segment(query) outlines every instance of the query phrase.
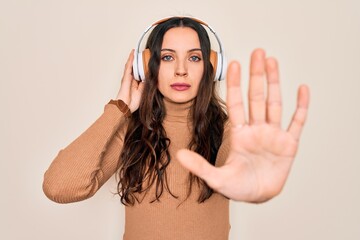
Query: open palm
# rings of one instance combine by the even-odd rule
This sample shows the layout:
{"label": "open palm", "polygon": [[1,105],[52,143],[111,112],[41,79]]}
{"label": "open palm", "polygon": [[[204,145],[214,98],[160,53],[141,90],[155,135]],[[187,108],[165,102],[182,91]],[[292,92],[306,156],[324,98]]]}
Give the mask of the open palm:
{"label": "open palm", "polygon": [[[263,202],[279,194],[285,183],[297,151],[301,131],[305,122],[309,100],[309,89],[304,85],[299,87],[297,102],[297,107],[292,120],[287,130],[281,129],[281,115],[282,109],[278,69],[277,62],[274,58],[266,58],[263,49],[257,49],[252,53],[250,67],[249,102],[249,118],[246,118],[241,92],[240,75],[240,63],[232,62],[229,66],[227,76],[227,107],[231,125],[230,134],[230,152],[225,164],[221,167],[217,168],[209,164],[203,157],[189,150],[179,150],[178,159],[182,165],[198,176],[206,181],[208,185],[218,192],[234,200],[252,202]],[[267,84],[267,92],[265,95],[265,77]]]}

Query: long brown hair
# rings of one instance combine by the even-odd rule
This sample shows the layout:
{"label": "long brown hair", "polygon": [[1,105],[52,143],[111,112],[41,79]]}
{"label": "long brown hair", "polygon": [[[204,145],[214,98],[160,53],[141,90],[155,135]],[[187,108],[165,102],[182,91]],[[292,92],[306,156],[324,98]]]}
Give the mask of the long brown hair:
{"label": "long brown hair", "polygon": [[[197,96],[194,100],[190,112],[192,119],[193,128],[192,138],[188,148],[200,154],[213,165],[215,165],[216,155],[222,141],[224,129],[224,124],[227,118],[224,108],[224,104],[217,94],[216,84],[213,80],[214,71],[210,61],[210,53],[211,49],[209,37],[204,27],[196,21],[190,18],[174,17],[154,27],[147,41],[146,48],[150,49],[151,55],[148,66],[149,71],[147,75],[140,105],[137,111],[132,113],[124,140],[124,145],[120,157],[117,190],[123,204],[128,205],[134,205],[135,201],[140,202],[135,193],[144,193],[155,183],[156,188],[154,201],[159,199],[165,189],[176,198],[169,188],[166,175],[166,168],[170,162],[169,146],[171,141],[167,136],[162,124],[166,114],[162,95],[157,88],[160,62],[160,53],[164,35],[169,29],[177,27],[188,27],[193,29],[198,33],[204,65],[204,72],[199,87]],[[198,200],[199,204],[212,196],[213,191],[204,181],[193,174],[189,174],[189,197],[194,180],[202,188]]]}

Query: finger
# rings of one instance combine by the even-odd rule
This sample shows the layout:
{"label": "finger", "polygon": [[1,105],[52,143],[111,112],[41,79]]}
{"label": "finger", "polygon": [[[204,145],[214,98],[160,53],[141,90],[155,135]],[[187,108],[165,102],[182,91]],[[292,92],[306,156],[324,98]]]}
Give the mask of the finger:
{"label": "finger", "polygon": [[117,97],[118,99],[122,99],[125,103],[129,105],[130,101],[130,93],[132,86],[132,82],[133,78],[132,73],[132,64],[134,56],[134,51],[133,49],[130,53],[126,63],[123,75],[121,82],[121,84]]}
{"label": "finger", "polygon": [[139,107],[143,90],[144,88],[144,83],[142,82],[136,81],[138,80],[133,79],[131,85],[131,94],[130,92],[131,99],[128,105],[131,111],[132,112],[136,111]]}
{"label": "finger", "polygon": [[132,76],[132,67],[134,56],[134,51],[133,49],[130,53],[126,63],[125,66],[122,82],[122,85],[127,85],[123,87],[126,89],[128,89],[130,88],[133,77]]}
{"label": "finger", "polygon": [[216,186],[216,180],[219,179],[219,172],[217,168],[213,166],[200,155],[194,152],[190,151],[191,150],[182,149],[177,152],[177,158],[181,165],[197,176],[204,180],[209,186],[215,190],[217,190],[218,186]]}
{"label": "finger", "polygon": [[294,114],[291,122],[288,129],[288,132],[293,135],[296,140],[298,141],[300,137],[302,129],[305,123],[307,115],[310,98],[310,93],[309,88],[305,85],[303,85],[299,87],[298,91],[297,104],[297,108]]}
{"label": "finger", "polygon": [[[145,84],[143,83],[145,82],[138,82],[137,80],[138,84],[138,89],[137,87],[138,91],[140,91],[142,93],[144,89]],[[135,78],[134,80],[136,81]]]}
{"label": "finger", "polygon": [[142,82],[138,81],[133,78],[131,82],[131,94],[135,93],[136,92],[140,92],[140,94],[143,90],[144,86],[144,82]]}
{"label": "finger", "polygon": [[252,54],[251,58],[250,67],[250,72],[249,95],[249,120],[251,124],[258,123],[263,123],[265,120],[265,110],[266,112],[265,104],[264,85],[265,63],[265,54],[264,50],[260,49],[256,49]]}
{"label": "finger", "polygon": [[242,97],[241,86],[241,68],[239,62],[231,62],[228,67],[227,76],[227,100],[226,102],[230,121],[233,126],[239,126],[244,125],[246,121],[245,117],[244,106]]}
{"label": "finger", "polygon": [[280,89],[279,76],[278,64],[275,58],[267,58],[266,61],[267,88],[267,110],[266,112],[267,116],[267,121],[268,123],[281,128],[282,106],[281,93]]}

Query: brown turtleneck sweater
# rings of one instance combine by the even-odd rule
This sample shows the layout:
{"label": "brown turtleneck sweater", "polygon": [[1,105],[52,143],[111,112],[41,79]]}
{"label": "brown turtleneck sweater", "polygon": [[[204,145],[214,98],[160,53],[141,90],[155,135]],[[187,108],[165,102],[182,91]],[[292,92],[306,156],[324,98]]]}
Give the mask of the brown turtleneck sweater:
{"label": "brown turtleneck sweater", "polygon": [[[125,229],[123,240],[228,240],[230,227],[229,220],[229,200],[220,194],[215,193],[203,203],[196,202],[201,190],[194,184],[190,197],[183,202],[187,195],[189,171],[182,167],[176,159],[176,153],[179,149],[188,147],[191,135],[191,130],[189,126],[189,104],[177,104],[164,101],[167,113],[163,123],[167,136],[171,139],[170,148],[171,161],[166,170],[169,187],[172,193],[179,197],[176,199],[165,190],[159,200],[151,203],[155,196],[153,185],[148,193],[143,196],[143,201],[134,205],[125,207]],[[118,108],[112,104],[107,104],[102,115],[80,136],[57,155],[44,175],[43,190],[48,198],[59,203],[69,203],[83,200],[93,196],[96,192],[117,170],[117,165],[123,142],[123,137],[126,130],[126,119]],[[227,156],[229,148],[229,134],[225,128],[223,143],[219,150],[215,166],[223,165]]]}

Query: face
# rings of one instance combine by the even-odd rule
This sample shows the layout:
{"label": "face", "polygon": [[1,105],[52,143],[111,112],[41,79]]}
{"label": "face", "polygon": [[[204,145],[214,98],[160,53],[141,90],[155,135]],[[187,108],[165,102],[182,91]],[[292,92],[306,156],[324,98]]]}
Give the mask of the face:
{"label": "face", "polygon": [[188,27],[175,27],[177,28],[172,28],[165,33],[163,40],[161,51],[161,56],[158,81],[158,88],[166,100],[177,103],[184,103],[193,100],[197,95],[201,79],[203,75],[204,67],[203,59],[198,36],[195,30]]}

